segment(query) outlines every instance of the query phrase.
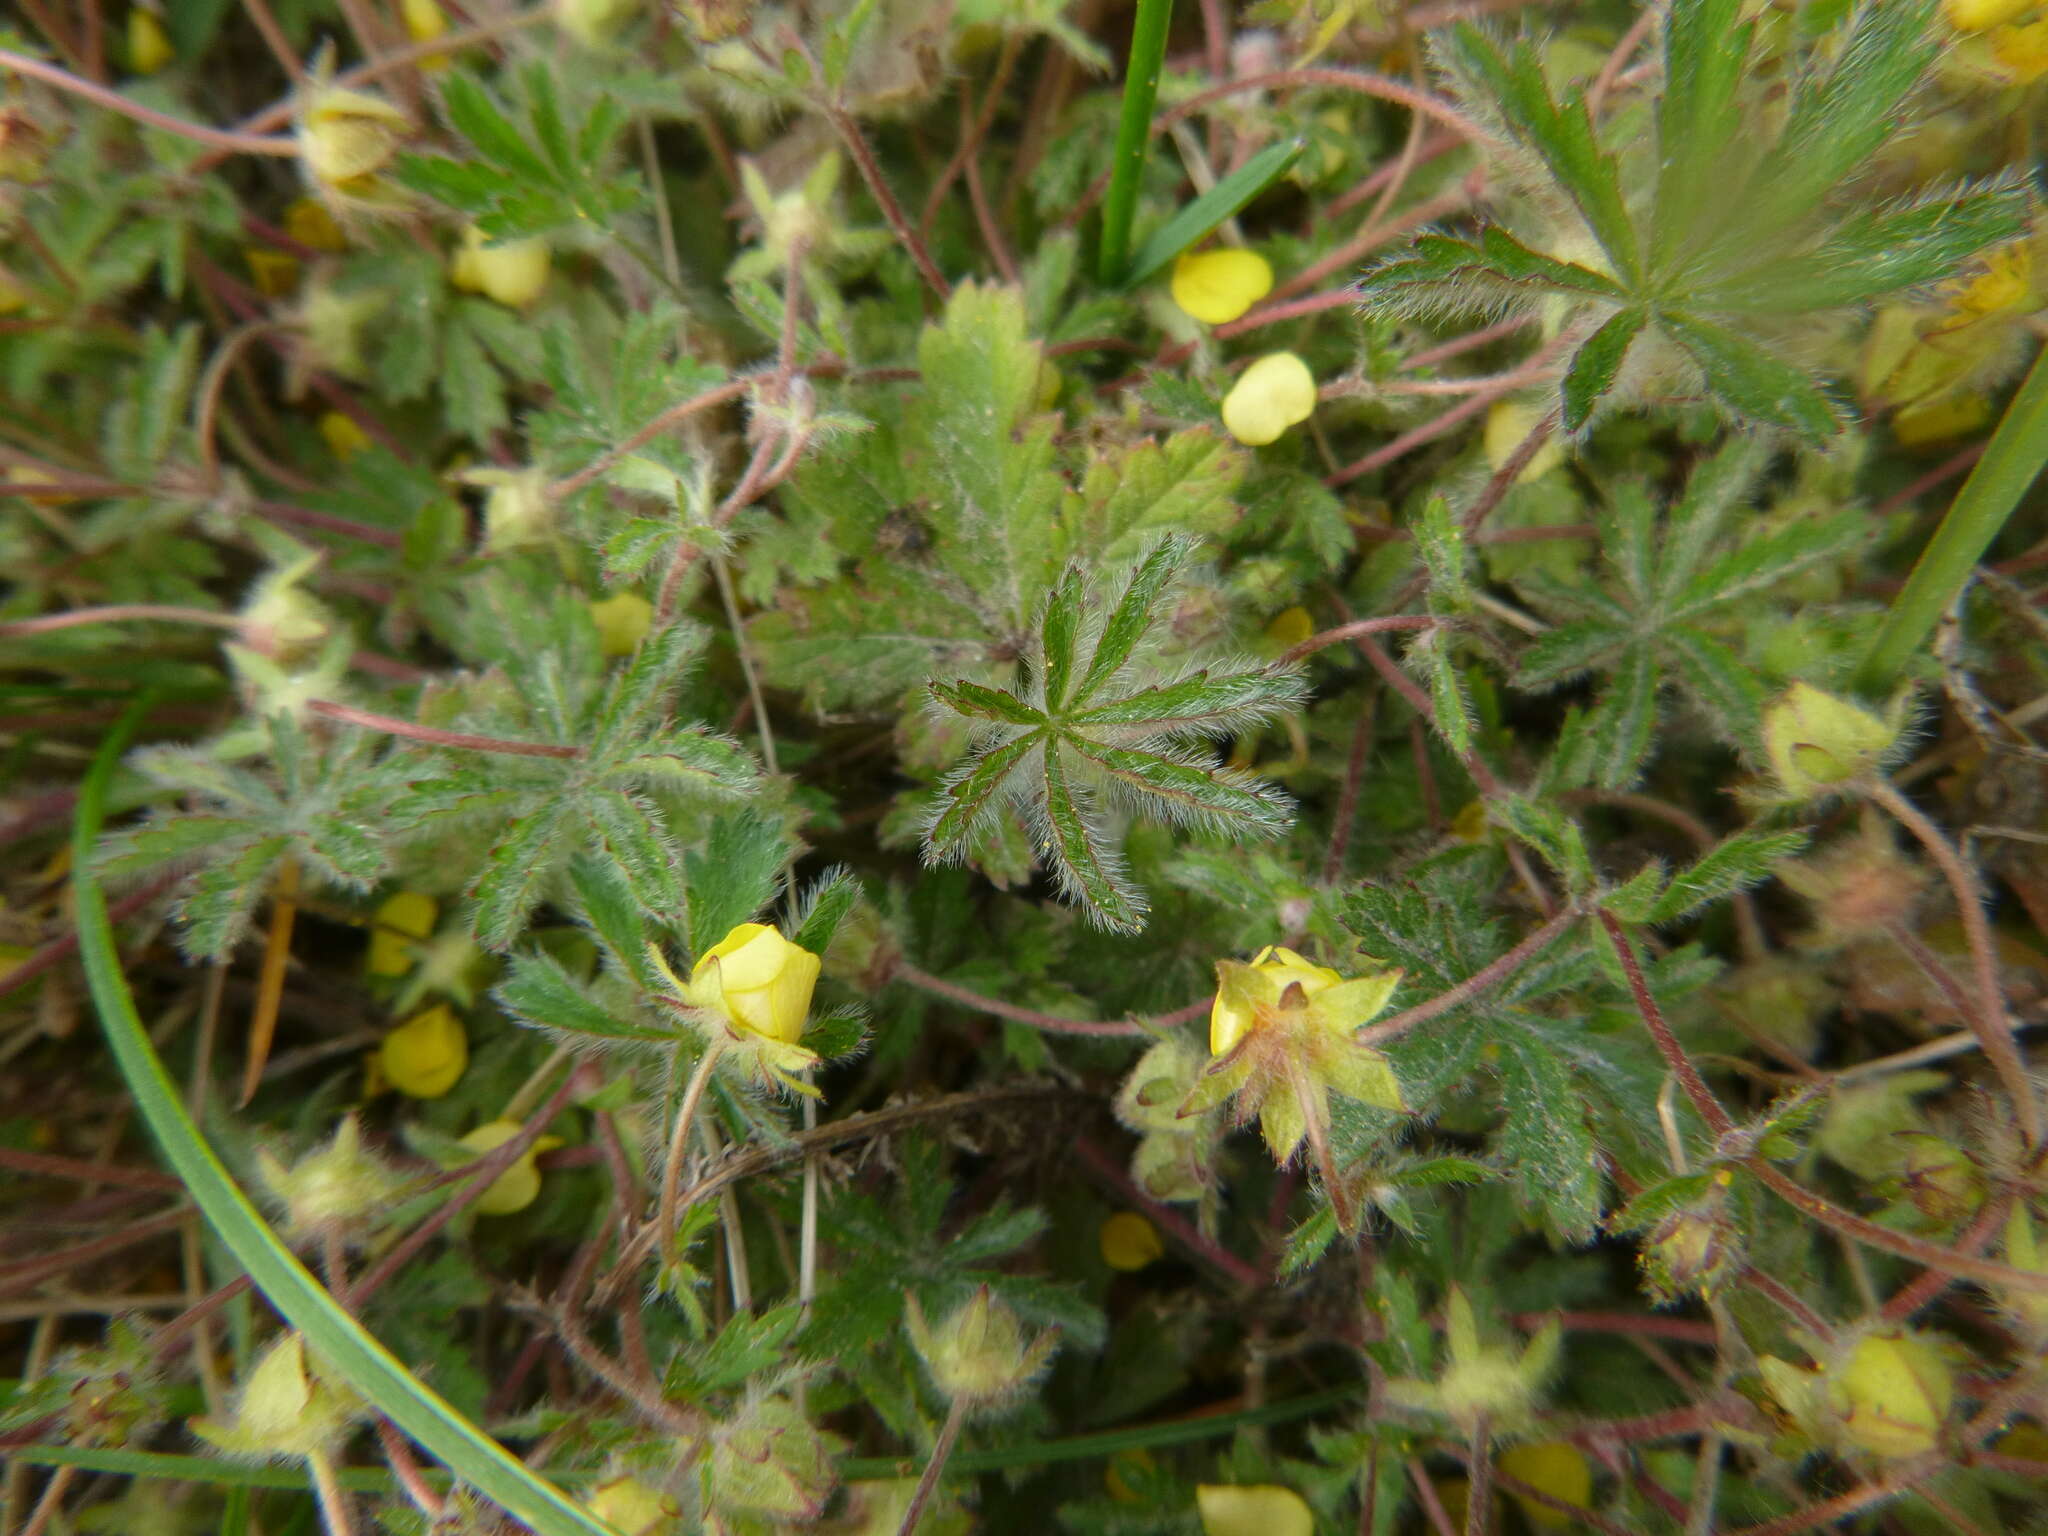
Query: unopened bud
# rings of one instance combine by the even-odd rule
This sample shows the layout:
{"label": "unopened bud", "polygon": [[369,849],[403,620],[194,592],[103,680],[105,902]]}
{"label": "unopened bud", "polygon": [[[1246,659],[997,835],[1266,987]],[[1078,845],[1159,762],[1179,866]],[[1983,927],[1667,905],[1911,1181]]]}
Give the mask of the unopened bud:
{"label": "unopened bud", "polygon": [[252,1459],[301,1458],[327,1451],[345,1434],[358,1406],[345,1390],[328,1384],[311,1368],[302,1336],[294,1331],[271,1346],[251,1370],[243,1383],[233,1423],[204,1420],[193,1421],[193,1430],[226,1454]]}
{"label": "unopened bud", "polygon": [[314,87],[304,109],[298,131],[300,154],[308,173],[321,185],[347,191],[360,191],[365,180],[385,168],[397,153],[411,126],[402,111],[380,96],[337,87]]}
{"label": "unopened bud", "polygon": [[522,470],[478,469],[466,471],[461,477],[466,483],[486,487],[484,511],[486,552],[497,554],[548,544],[554,528],[553,508],[546,494],[547,479],[537,467]]}
{"label": "unopened bud", "polygon": [[985,1285],[967,1303],[934,1326],[928,1324],[915,1296],[906,1295],[907,1320],[912,1342],[941,1393],[975,1408],[997,1404],[1025,1389],[1047,1365],[1056,1344],[1056,1330],[1048,1330],[1027,1343],[1020,1320],[1010,1308],[996,1299]]}
{"label": "unopened bud", "polygon": [[836,1483],[834,1456],[843,1443],[816,1430],[786,1397],[769,1397],[750,1402],[735,1419],[715,1430],[703,1474],[707,1500],[718,1509],[808,1523],[820,1515]]}
{"label": "unopened bud", "polygon": [[1823,1388],[1826,1405],[1839,1421],[1840,1432],[1848,1442],[1881,1458],[1900,1459],[1922,1455],[1936,1448],[1954,1396],[1953,1374],[1933,1343],[1924,1336],[1904,1329],[1869,1333],[1858,1340],[1826,1376]]}
{"label": "unopened bud", "polygon": [[359,1124],[352,1114],[342,1119],[329,1142],[288,1167],[266,1149],[258,1152],[258,1172],[272,1195],[285,1209],[288,1226],[297,1235],[365,1228],[387,1213],[403,1181],[387,1164],[363,1146]]}
{"label": "unopened bud", "polygon": [[621,1536],[672,1536],[681,1530],[682,1509],[670,1495],[633,1476],[620,1476],[595,1485],[584,1498],[584,1507],[617,1530]]}
{"label": "unopened bud", "polygon": [[1767,756],[1782,792],[1789,798],[1803,800],[1833,792],[1845,784],[1874,770],[1900,734],[1898,726],[1852,703],[1799,681],[1764,710],[1762,733]]}

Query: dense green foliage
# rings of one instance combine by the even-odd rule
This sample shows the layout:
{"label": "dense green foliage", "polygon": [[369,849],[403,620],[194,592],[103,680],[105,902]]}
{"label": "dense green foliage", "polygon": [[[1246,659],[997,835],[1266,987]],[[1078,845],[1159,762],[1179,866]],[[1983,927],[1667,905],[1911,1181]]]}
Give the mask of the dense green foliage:
{"label": "dense green foliage", "polygon": [[2003,0],[1575,0],[1558,6],[926,0],[252,0],[71,8],[43,0],[0,28],[0,1206],[14,1239],[0,1264],[0,1526],[57,1531],[995,1534],[1990,1531],[2048,1520],[2048,1149],[2033,1027],[2048,991],[2042,399],[2045,10]]}

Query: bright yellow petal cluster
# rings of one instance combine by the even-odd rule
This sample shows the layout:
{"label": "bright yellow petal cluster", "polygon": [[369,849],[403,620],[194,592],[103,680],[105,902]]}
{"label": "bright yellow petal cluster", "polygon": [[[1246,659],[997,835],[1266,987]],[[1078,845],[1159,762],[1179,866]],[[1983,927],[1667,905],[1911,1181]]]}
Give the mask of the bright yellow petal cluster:
{"label": "bright yellow petal cluster", "polygon": [[1113,1214],[1102,1222],[1098,1232],[1098,1244],[1101,1255],[1110,1268],[1125,1272],[1136,1272],[1164,1257],[1165,1248],[1161,1237],[1150,1221],[1137,1212],[1121,1211]]}
{"label": "bright yellow petal cluster", "polygon": [[1175,262],[1169,286],[1175,304],[1191,317],[1208,325],[1224,324],[1239,318],[1273,289],[1273,270],[1265,258],[1249,250],[1223,248],[1201,253],[1184,253]]}
{"label": "bright yellow petal cluster", "polygon": [[740,924],[700,957],[691,971],[688,992],[693,1005],[720,1013],[738,1027],[783,1045],[795,1045],[802,1036],[821,962],[819,956],[790,942],[773,926],[756,923]]}
{"label": "bright yellow petal cluster", "polygon": [[366,965],[367,973],[374,977],[393,977],[405,975],[412,968],[417,942],[433,934],[439,906],[433,897],[418,891],[400,890],[384,900],[374,914]]}
{"label": "bright yellow petal cluster", "polygon": [[1222,422],[1233,439],[1247,446],[1263,446],[1274,442],[1289,428],[1309,418],[1316,405],[1316,383],[1306,364],[1292,352],[1277,352],[1259,358],[1243,372],[1224,399],[1221,409]]}
{"label": "bright yellow petal cluster", "polygon": [[1335,969],[1313,965],[1296,952],[1280,946],[1266,946],[1248,967],[1228,961],[1219,966],[1219,988],[1211,1010],[1210,1047],[1212,1055],[1224,1056],[1248,1035],[1257,1022],[1259,1009],[1279,1007],[1288,986],[1299,986],[1304,999],[1311,999],[1344,980]]}

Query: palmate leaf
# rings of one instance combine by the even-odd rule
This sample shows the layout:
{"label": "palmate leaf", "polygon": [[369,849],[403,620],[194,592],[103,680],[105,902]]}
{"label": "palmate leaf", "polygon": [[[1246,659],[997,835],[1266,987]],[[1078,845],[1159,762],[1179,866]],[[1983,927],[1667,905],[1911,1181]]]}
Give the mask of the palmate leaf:
{"label": "palmate leaf", "polygon": [[1141,929],[1147,906],[1104,822],[1111,806],[1215,835],[1271,836],[1286,826],[1289,802],[1268,784],[1216,762],[1212,751],[1196,745],[1260,723],[1300,699],[1297,679],[1269,668],[1198,669],[1152,682],[1147,651],[1167,616],[1176,581],[1195,553],[1192,540],[1175,537],[1152,548],[1128,575],[1099,623],[1093,621],[1084,569],[1076,562],[1055,582],[1039,618],[1037,656],[1029,674],[1035,697],[963,679],[930,683],[931,702],[974,723],[979,733],[972,755],[943,781],[924,829],[924,851],[931,860],[960,860],[1005,804],[1022,808],[1036,848],[1063,891],[1101,925],[1125,933]]}
{"label": "palmate leaf", "polygon": [[[1527,41],[1503,42],[1468,24],[1454,29],[1441,54],[1454,88],[1480,120],[1496,125],[1530,158],[1507,174],[1525,183],[1525,207],[1571,209],[1584,233],[1545,225],[1534,240],[1489,222],[1470,238],[1431,232],[1366,275],[1366,302],[1397,313],[1529,305],[1544,296],[1563,301],[1578,339],[1560,380],[1560,415],[1566,431],[1582,431],[1648,331],[1691,362],[1708,394],[1729,416],[1820,441],[1843,429],[1848,415],[1803,358],[1802,322],[1939,280],[2025,227],[2025,202],[2016,186],[1949,187],[1887,208],[1857,207],[1849,195],[1863,166],[1903,124],[1903,102],[1934,56],[1931,0],[1861,5],[1839,36],[1821,41],[1792,71],[1791,103],[1775,139],[1759,139],[1756,122],[1769,119],[1745,84],[1755,30],[1735,0],[1673,0],[1666,25],[1656,153],[1626,163],[1649,186],[1625,186],[1622,161],[1602,147],[1582,99],[1552,95],[1538,50]],[[1577,262],[1543,247],[1579,250],[1593,248]]]}

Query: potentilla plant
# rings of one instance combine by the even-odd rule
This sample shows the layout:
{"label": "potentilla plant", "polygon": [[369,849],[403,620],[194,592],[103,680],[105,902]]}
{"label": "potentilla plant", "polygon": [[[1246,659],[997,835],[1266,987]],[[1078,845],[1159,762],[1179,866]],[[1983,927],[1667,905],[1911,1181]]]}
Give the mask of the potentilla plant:
{"label": "potentilla plant", "polygon": [[1601,1531],[2030,1530],[2047,1515],[2048,1125],[2037,1008],[2048,945],[2038,473],[2048,452],[2039,171],[2048,11],[2025,0],[1202,5],[736,0],[49,5],[0,22],[0,1290],[0,1524],[33,1535],[127,1529],[662,1536]]}

